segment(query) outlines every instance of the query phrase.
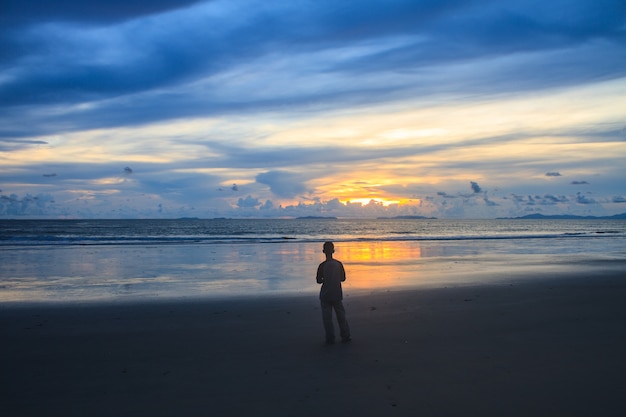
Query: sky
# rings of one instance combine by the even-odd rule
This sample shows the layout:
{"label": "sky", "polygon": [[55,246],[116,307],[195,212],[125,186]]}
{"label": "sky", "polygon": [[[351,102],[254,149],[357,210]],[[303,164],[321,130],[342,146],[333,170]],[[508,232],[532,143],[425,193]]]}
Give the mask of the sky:
{"label": "sky", "polygon": [[85,2],[81,0],[1,0],[0,5],[0,218],[63,218],[296,217],[307,216],[366,217],[421,216],[443,218],[494,218],[541,214],[610,215],[626,212],[626,3],[622,0],[370,0],[297,0],[262,2],[247,0],[114,0]]}

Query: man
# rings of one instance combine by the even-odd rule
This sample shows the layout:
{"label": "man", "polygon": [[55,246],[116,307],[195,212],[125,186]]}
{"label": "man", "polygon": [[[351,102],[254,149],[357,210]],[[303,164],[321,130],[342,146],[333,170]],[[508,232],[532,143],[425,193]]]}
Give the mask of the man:
{"label": "man", "polygon": [[332,318],[332,312],[335,311],[336,317],[339,325],[342,342],[346,343],[351,341],[350,330],[346,318],[345,309],[342,302],[343,297],[342,288],[342,283],[346,278],[345,270],[341,262],[333,258],[334,246],[333,242],[325,242],[323,246],[323,252],[326,256],[326,260],[319,265],[316,278],[317,283],[322,285],[320,292],[320,298],[323,322],[325,330],[327,344],[334,344],[335,340],[334,328]]}

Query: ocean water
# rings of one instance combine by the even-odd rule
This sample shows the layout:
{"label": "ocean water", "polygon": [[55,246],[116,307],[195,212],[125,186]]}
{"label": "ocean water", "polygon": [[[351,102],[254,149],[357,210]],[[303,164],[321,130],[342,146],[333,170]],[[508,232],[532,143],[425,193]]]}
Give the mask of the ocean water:
{"label": "ocean water", "polygon": [[579,238],[618,237],[626,235],[626,220],[503,220],[366,219],[252,219],[248,220],[228,219],[190,220],[0,220],[0,246],[73,245],[196,244],[251,243],[276,243],[291,240],[295,242],[318,242],[329,240],[344,242],[381,240],[390,241],[477,240],[538,238],[545,239],[572,237]]}
{"label": "ocean water", "polygon": [[345,264],[348,276],[345,286],[346,293],[404,287],[455,285],[517,276],[540,270],[566,273],[574,268],[588,270],[591,280],[595,267],[622,269],[626,258],[626,220],[457,220],[397,219],[293,219],[251,220],[220,219],[205,220],[0,220],[0,303],[121,301],[143,299],[200,298],[281,294],[313,294],[319,289],[314,279],[317,264],[323,260],[322,241],[331,240],[336,243],[336,257]]}

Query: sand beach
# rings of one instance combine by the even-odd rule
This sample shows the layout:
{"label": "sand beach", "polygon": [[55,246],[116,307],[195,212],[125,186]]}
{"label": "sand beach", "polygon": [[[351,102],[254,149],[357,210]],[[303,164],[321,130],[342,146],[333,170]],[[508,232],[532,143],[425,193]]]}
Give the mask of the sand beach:
{"label": "sand beach", "polygon": [[505,281],[411,289],[381,288],[348,291],[345,301],[354,340],[349,344],[324,345],[319,303],[315,295],[250,296],[224,299],[151,301],[120,303],[5,305],[0,311],[2,374],[0,416],[243,416],[622,416],[626,414],[626,287],[624,262],[613,260],[604,267],[594,267],[594,273],[573,266],[568,273],[536,272],[530,277],[521,272]]}

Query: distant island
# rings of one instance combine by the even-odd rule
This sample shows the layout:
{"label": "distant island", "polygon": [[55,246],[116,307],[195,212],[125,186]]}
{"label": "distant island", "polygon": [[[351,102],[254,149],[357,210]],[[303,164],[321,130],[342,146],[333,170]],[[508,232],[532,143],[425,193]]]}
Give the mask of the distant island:
{"label": "distant island", "polygon": [[438,219],[435,217],[430,217],[415,215],[400,215],[402,216],[388,217],[377,217],[377,219]]}
{"label": "distant island", "polygon": [[304,220],[313,219],[321,219],[325,220],[330,219],[330,220],[337,219],[337,217],[327,216],[305,216],[303,217],[298,217],[295,219],[306,219]]}
{"label": "distant island", "polygon": [[501,219],[555,219],[626,219],[626,213],[619,214],[611,216],[588,216],[566,215],[544,215],[539,213],[531,214],[519,217],[507,218],[498,218]]}

